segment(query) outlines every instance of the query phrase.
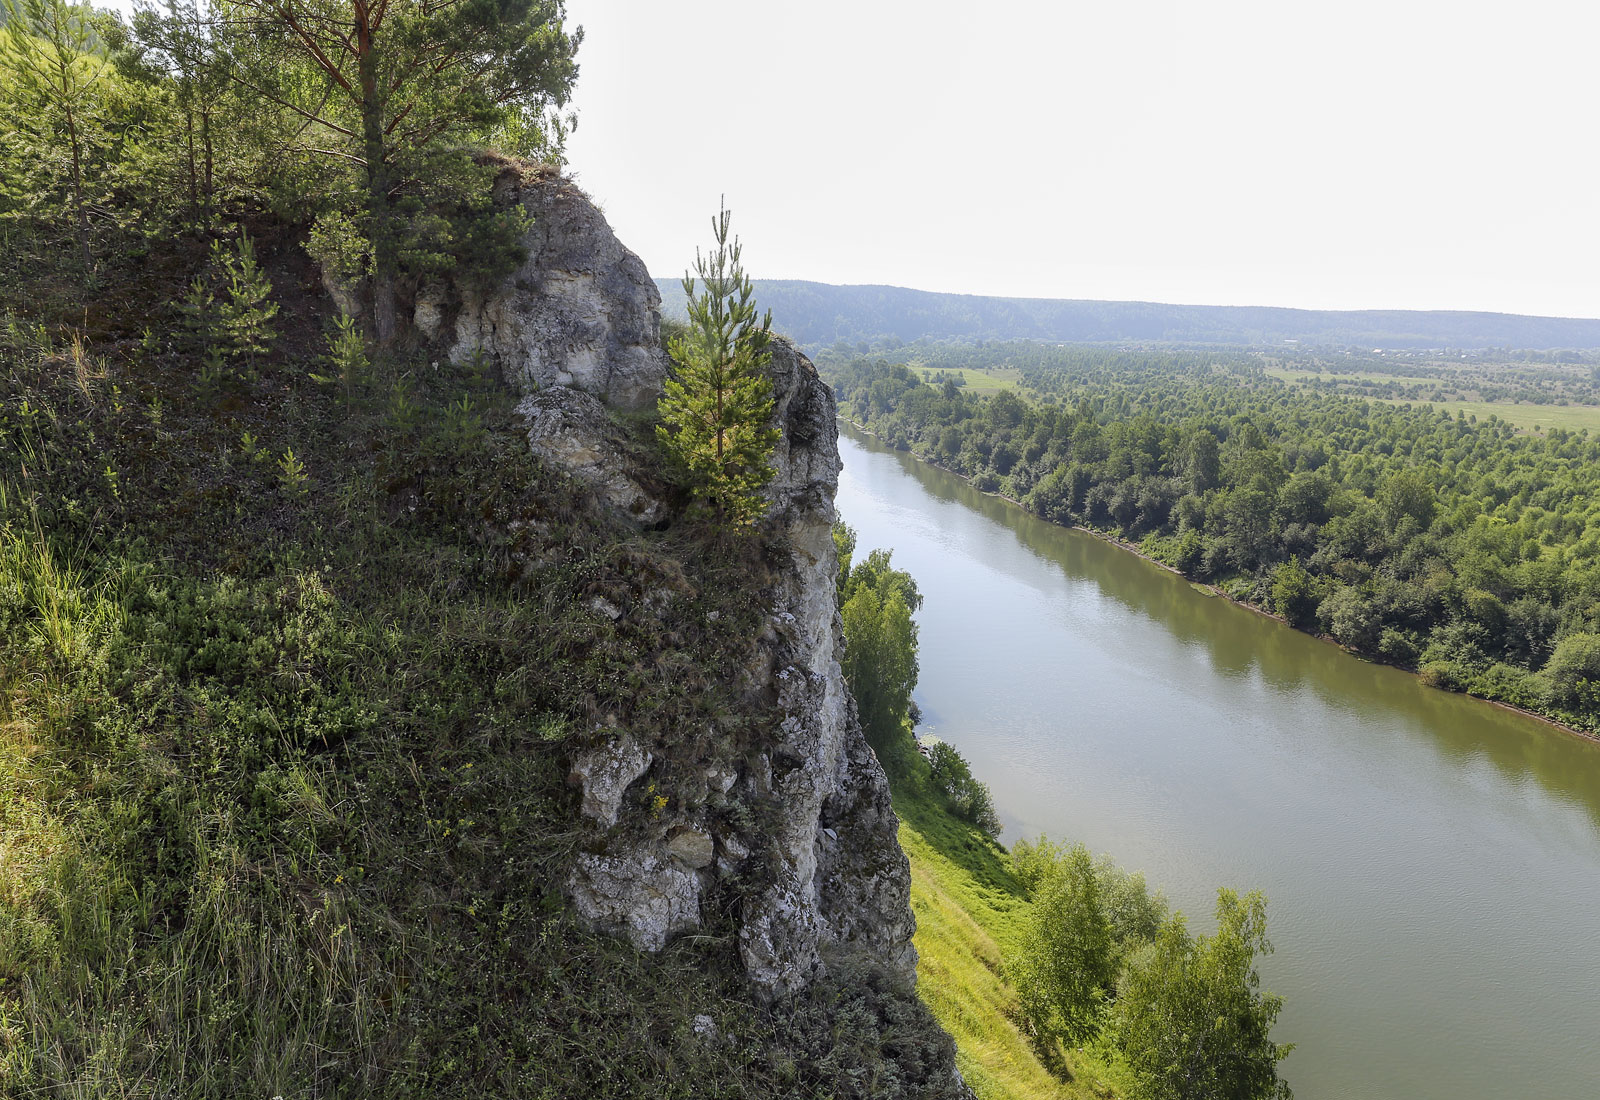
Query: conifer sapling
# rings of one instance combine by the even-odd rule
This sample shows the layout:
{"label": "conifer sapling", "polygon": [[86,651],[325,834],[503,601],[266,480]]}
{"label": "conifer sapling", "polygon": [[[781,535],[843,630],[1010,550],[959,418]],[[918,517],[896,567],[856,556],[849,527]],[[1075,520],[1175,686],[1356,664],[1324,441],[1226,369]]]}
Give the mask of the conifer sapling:
{"label": "conifer sapling", "polygon": [[770,422],[774,404],[771,381],[763,371],[770,358],[770,311],[758,319],[751,281],[741,268],[741,244],[729,235],[730,213],[724,205],[713,222],[717,247],[708,257],[697,253],[695,267],[702,288],[687,272],[684,279],[689,325],[685,333],[670,340],[669,349],[675,365],[658,406],[661,418],[658,434],[667,451],[686,469],[693,494],[710,505],[721,522],[738,527],[756,522],[764,510],[763,490],[774,474],[770,459],[779,434]]}

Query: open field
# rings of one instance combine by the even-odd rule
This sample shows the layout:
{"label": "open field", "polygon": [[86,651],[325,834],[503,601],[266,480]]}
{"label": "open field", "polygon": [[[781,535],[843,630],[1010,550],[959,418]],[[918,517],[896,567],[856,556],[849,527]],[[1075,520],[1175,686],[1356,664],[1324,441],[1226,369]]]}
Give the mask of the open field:
{"label": "open field", "polygon": [[1454,414],[1461,411],[1482,421],[1495,414],[1521,431],[1544,431],[1557,427],[1575,431],[1588,429],[1592,432],[1600,432],[1600,406],[1574,405],[1543,405],[1527,403],[1470,401],[1448,401],[1422,402],[1381,399],[1392,405],[1412,405],[1429,404],[1436,408]]}
{"label": "open field", "polygon": [[[1494,414],[1523,432],[1544,431],[1557,427],[1575,431],[1586,429],[1600,433],[1600,406],[1571,404],[1565,405],[1504,401],[1448,400],[1435,401],[1391,398],[1368,398],[1399,406],[1428,404],[1452,414],[1462,412],[1481,421]],[[1455,384],[1452,380],[1401,375],[1388,375],[1371,372],[1329,373],[1270,366],[1264,370],[1268,376],[1294,383],[1302,383],[1320,379],[1341,382],[1367,382],[1433,386]]]}
{"label": "open field", "polygon": [[[960,368],[942,369],[934,373],[960,374],[965,381],[967,392],[982,395],[990,394],[1005,389],[1013,389],[1020,386],[1022,379],[1021,370],[1009,367],[986,369]],[[928,368],[916,363],[910,363],[909,367],[919,372]]]}

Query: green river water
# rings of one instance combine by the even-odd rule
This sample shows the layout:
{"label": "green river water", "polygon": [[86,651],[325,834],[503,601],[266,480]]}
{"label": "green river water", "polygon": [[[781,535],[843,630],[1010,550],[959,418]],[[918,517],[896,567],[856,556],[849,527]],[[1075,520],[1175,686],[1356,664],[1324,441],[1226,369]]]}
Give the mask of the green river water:
{"label": "green river water", "polygon": [[1161,885],[1197,930],[1209,930],[1217,885],[1265,891],[1275,952],[1262,965],[1263,984],[1287,999],[1274,1038],[1298,1044],[1281,1068],[1301,1100],[1448,1098],[1600,1097],[1600,746],[1483,702],[1424,688],[1412,675],[1364,662],[1277,622],[1198,591],[1183,579],[1092,536],[1043,522],[959,479],[845,429],[838,508],[859,534],[859,553],[888,546],[925,593],[920,615],[922,728],[957,745],[994,792],[1009,840],[1042,833],[1083,842]]}

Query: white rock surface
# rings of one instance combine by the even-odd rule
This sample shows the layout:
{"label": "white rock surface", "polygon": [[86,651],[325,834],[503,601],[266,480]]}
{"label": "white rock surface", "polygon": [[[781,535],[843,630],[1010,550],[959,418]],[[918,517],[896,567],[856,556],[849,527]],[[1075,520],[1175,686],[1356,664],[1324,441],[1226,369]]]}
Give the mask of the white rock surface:
{"label": "white rock surface", "polygon": [[577,912],[595,928],[625,934],[636,947],[648,951],[659,951],[673,936],[700,926],[701,881],[697,873],[657,857],[630,852],[619,857],[588,854],[578,856],[567,887]]}
{"label": "white rock surface", "polygon": [[568,775],[568,783],[582,787],[581,812],[607,829],[617,823],[623,799],[628,788],[648,771],[654,756],[631,736],[620,734],[612,741],[576,755]]}
{"label": "white rock surface", "polygon": [[[668,363],[659,343],[659,293],[642,261],[618,241],[602,214],[571,181],[549,174],[527,178],[510,169],[496,181],[497,199],[521,204],[534,219],[526,242],[527,260],[496,292],[482,299],[467,293],[456,316],[451,359],[461,363],[479,352],[500,368],[507,380],[526,391],[565,385],[591,395],[614,408],[633,411],[653,407]],[[418,303],[436,310],[432,297]]]}
{"label": "white rock surface", "polygon": [[[702,899],[725,878],[755,865],[761,887],[744,897],[739,949],[751,981],[775,997],[798,991],[823,972],[830,956],[854,951],[888,966],[909,986],[915,979],[908,871],[882,770],[863,737],[838,661],[843,638],[834,595],[837,565],[831,530],[839,467],[834,399],[808,359],[784,339],[775,339],[770,369],[780,430],[766,522],[789,558],[772,589],[767,630],[753,644],[746,687],[749,711],[778,718],[755,745],[713,744],[702,759],[682,759],[683,746],[661,743],[639,730],[578,754],[571,771],[595,833],[565,883],[577,911],[594,926],[623,934],[643,950],[658,950],[673,936],[700,926]],[[607,505],[643,525],[670,521],[651,472],[630,451],[613,413],[648,409],[659,395],[666,362],[659,348],[659,296],[642,263],[618,242],[598,210],[567,180],[504,174],[496,184],[499,199],[522,204],[535,217],[527,263],[492,296],[462,302],[454,318],[452,357],[462,360],[482,351],[525,396],[520,405],[534,453],[586,482]],[[624,810],[625,793],[659,758],[681,764],[687,785],[671,806]],[[765,828],[709,826],[708,806],[741,802]],[[419,299],[417,321],[444,329],[449,296],[431,292]]]}
{"label": "white rock surface", "polygon": [[909,864],[900,848],[886,780],[864,737],[838,661],[843,635],[836,604],[837,555],[831,532],[840,462],[834,401],[809,360],[786,340],[774,340],[771,366],[781,438],[774,456],[776,475],[770,489],[769,521],[786,534],[791,566],[782,572],[773,618],[779,704],[784,714],[770,758],[794,762],[788,769],[774,768],[770,784],[784,815],[773,845],[782,870],[774,887],[748,904],[740,949],[752,980],[780,995],[800,989],[822,970],[825,955],[840,950],[862,949],[912,982],[916,957],[910,941],[916,925],[909,909]]}
{"label": "white rock surface", "polygon": [[597,398],[582,391],[562,386],[527,395],[516,408],[524,418],[531,450],[544,461],[567,472],[590,486],[598,496],[617,512],[642,525],[654,524],[663,516],[663,505],[645,484],[643,474],[629,458],[619,431]]}

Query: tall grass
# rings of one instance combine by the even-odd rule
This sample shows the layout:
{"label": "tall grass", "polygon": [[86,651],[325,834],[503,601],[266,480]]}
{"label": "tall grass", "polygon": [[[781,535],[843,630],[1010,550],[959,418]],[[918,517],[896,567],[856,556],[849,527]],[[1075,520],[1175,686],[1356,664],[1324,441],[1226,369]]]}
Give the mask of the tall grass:
{"label": "tall grass", "polygon": [[[684,528],[638,534],[591,507],[586,490],[530,460],[508,395],[487,378],[403,361],[385,364],[385,382],[357,374],[347,396],[313,382],[309,361],[269,360],[242,391],[198,388],[199,365],[151,341],[111,356],[81,346],[83,370],[61,371],[34,330],[0,331],[0,1096],[236,1098],[580,1096],[933,1097],[948,1090],[947,1049],[924,1009],[872,968],[837,975],[789,1003],[758,1004],[743,981],[732,931],[744,880],[720,888],[709,927],[654,957],[575,927],[561,891],[565,866],[587,836],[565,781],[571,751],[601,725],[664,731],[659,789],[680,798],[708,738],[756,737],[771,717],[740,694],[770,577],[769,549]],[[615,623],[588,610],[597,595],[630,612]],[[304,467],[287,485],[278,457],[291,452]],[[715,1021],[715,1042],[695,1031],[697,1015]]]}

